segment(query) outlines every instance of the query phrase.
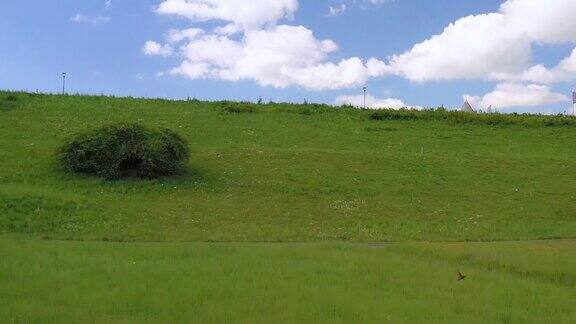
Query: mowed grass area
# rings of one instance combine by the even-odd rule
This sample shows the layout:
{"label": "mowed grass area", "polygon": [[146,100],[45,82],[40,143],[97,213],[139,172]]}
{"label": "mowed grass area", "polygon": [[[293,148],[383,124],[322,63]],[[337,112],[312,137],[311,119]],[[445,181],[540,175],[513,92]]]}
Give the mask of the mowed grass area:
{"label": "mowed grass area", "polygon": [[[428,120],[370,120],[369,112],[309,105],[244,105],[228,103],[75,96],[57,96],[0,93],[0,231],[4,236],[86,240],[141,241],[404,241],[424,240],[444,241],[576,238],[576,126],[496,126]],[[99,179],[65,174],[56,164],[55,151],[66,138],[78,132],[121,121],[137,122],[152,127],[168,127],[189,140],[192,152],[189,173],[183,176],[152,181],[130,181],[108,182]]]}
{"label": "mowed grass area", "polygon": [[[574,323],[576,319],[576,241],[505,243],[408,243],[379,245],[339,243],[144,243],[73,242],[0,239],[0,316],[3,322],[44,323],[107,323],[114,322],[137,323],[155,322],[236,323],[459,323]],[[464,281],[456,281],[458,269],[468,276]]]}

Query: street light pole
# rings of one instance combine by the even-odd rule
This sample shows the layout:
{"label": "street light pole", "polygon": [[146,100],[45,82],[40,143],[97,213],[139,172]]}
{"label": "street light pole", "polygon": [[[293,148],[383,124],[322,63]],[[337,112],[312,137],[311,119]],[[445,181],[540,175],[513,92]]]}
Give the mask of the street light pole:
{"label": "street light pole", "polygon": [[574,88],[574,90],[572,92],[572,110],[572,116],[576,116],[576,88]]}
{"label": "street light pole", "polygon": [[366,109],[366,99],[367,91],[367,87],[365,87],[367,86],[363,87],[363,96],[364,94],[363,108]]}
{"label": "street light pole", "polygon": [[62,95],[65,95],[66,78],[66,72],[63,72],[62,75],[63,79],[62,88]]}

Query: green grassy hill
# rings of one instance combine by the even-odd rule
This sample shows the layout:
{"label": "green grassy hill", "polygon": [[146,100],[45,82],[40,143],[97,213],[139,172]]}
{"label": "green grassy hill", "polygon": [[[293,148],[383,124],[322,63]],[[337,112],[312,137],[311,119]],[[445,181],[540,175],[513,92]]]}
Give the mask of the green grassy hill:
{"label": "green grassy hill", "polygon": [[[61,96],[0,92],[0,318],[5,322],[48,323],[156,323],[160,322],[319,323],[464,323],[575,323],[576,247],[576,119],[559,116],[476,114],[443,111],[364,111],[346,107],[277,104],[257,105],[245,103],[153,100],[81,96]],[[188,174],[151,181],[110,181],[64,173],[56,161],[55,151],[73,134],[116,122],[137,122],[154,128],[163,127],[179,132],[190,144],[192,153]],[[445,241],[501,241],[518,242],[450,243]],[[457,281],[457,270],[466,274],[466,279]]]}
{"label": "green grassy hill", "polygon": [[[11,236],[85,240],[141,241],[327,241],[502,240],[576,237],[576,127],[572,118],[556,117],[483,115],[442,112],[383,112],[376,116],[372,112],[316,105],[253,105],[244,103],[152,100],[80,96],[55,96],[0,92],[0,232]],[[192,152],[189,175],[145,182],[131,181],[107,182],[99,179],[65,174],[56,164],[55,151],[67,137],[81,131],[120,121],[138,122],[148,126],[170,128],[189,140]]]}

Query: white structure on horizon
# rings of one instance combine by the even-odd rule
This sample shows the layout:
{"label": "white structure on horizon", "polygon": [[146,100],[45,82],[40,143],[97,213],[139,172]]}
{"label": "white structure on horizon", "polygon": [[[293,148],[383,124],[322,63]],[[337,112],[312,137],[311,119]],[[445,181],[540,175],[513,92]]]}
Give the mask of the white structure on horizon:
{"label": "white structure on horizon", "polygon": [[472,107],[470,103],[467,101],[469,100],[465,100],[465,101],[461,109],[461,111],[466,112],[472,112],[472,113],[476,111],[472,108]]}

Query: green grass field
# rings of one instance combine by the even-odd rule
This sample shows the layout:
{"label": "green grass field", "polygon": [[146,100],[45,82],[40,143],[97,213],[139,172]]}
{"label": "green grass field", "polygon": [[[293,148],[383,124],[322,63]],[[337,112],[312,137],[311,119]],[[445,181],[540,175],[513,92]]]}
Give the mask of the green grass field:
{"label": "green grass field", "polygon": [[[55,96],[0,92],[0,318],[15,322],[331,322],[487,322],[492,323],[575,322],[576,261],[576,126],[574,119],[558,117],[469,115],[448,113],[386,113],[375,120],[371,112],[314,105],[259,105],[77,96]],[[108,181],[64,173],[56,163],[55,151],[70,135],[107,124],[126,121],[173,129],[189,141],[192,154],[187,175],[150,181]],[[469,275],[463,282],[456,281],[457,269]]]}
{"label": "green grass field", "polygon": [[[576,242],[503,243],[399,244],[378,245],[333,243],[297,244],[275,243],[96,243],[0,240],[0,318],[26,323],[73,322],[77,323],[142,322],[253,323],[434,323],[477,323],[573,323],[576,318],[574,303],[576,299]],[[468,275],[464,281],[456,281],[457,269]]]}

